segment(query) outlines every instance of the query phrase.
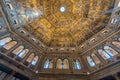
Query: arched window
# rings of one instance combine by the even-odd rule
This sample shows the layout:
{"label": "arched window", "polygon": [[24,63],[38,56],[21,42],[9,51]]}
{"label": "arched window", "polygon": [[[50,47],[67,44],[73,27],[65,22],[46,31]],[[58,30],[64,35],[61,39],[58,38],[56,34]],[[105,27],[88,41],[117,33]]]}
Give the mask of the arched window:
{"label": "arched window", "polygon": [[24,50],[17,55],[18,57],[23,58],[24,58],[29,51],[30,50],[26,49]]}
{"label": "arched window", "polygon": [[58,69],[62,69],[63,68],[63,64],[61,59],[58,59],[57,62],[56,68]]}
{"label": "arched window", "polygon": [[12,40],[12,38],[8,37],[1,39],[0,42],[0,46],[4,46],[4,45]]}
{"label": "arched window", "polygon": [[47,59],[44,65],[44,68],[47,69],[49,68],[49,59]]}
{"label": "arched window", "polygon": [[4,47],[4,48],[8,50],[15,46],[17,43],[16,41],[12,41],[10,42],[2,47]]}
{"label": "arched window", "polygon": [[52,69],[53,67],[53,60],[47,59],[44,65],[44,68],[47,69]]}
{"label": "arched window", "polygon": [[104,60],[109,59],[113,57],[108,54],[108,53],[101,49],[99,49],[98,52],[102,58],[106,59]]}
{"label": "arched window", "polygon": [[18,55],[22,50],[23,52],[24,46],[19,46],[19,47],[15,49],[12,53],[16,55]]}
{"label": "arched window", "polygon": [[115,50],[108,46],[104,46],[104,50],[111,56],[113,57],[114,56],[118,54],[119,53],[115,51]]}
{"label": "arched window", "polygon": [[69,69],[69,63],[68,59],[64,59],[63,62],[62,69]]}
{"label": "arched window", "polygon": [[34,59],[35,55],[33,52],[31,55],[30,53],[30,55],[27,59],[26,61],[29,63]]}
{"label": "arched window", "polygon": [[100,61],[97,56],[93,53],[92,52],[91,56],[97,65],[98,63],[99,65]]}
{"label": "arched window", "polygon": [[31,65],[35,66],[39,58],[37,55],[36,58],[35,56],[31,63]]}
{"label": "arched window", "polygon": [[112,44],[120,49],[120,42],[115,41],[113,42],[112,43]]}
{"label": "arched window", "polygon": [[77,60],[73,60],[73,69],[80,70],[81,68],[80,62]]}
{"label": "arched window", "polygon": [[87,60],[90,66],[91,67],[92,67],[96,66],[94,61],[93,60],[90,56],[87,56]]}

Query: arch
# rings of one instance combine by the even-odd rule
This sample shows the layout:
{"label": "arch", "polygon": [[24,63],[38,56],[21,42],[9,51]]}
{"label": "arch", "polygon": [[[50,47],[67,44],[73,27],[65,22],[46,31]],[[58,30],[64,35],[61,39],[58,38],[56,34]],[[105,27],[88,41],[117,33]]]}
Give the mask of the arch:
{"label": "arch", "polygon": [[90,67],[92,67],[96,66],[95,62],[93,60],[90,56],[87,56],[87,60],[89,64]]}
{"label": "arch", "polygon": [[29,63],[34,59],[35,55],[34,53],[31,53],[29,57],[28,57],[26,61]]}
{"label": "arch", "polygon": [[11,39],[13,38],[7,37],[0,40],[0,46],[3,46],[7,43],[13,40]]}
{"label": "arch", "polygon": [[59,59],[58,58],[56,68],[58,69],[62,69],[63,65],[62,61],[63,60]]}
{"label": "arch", "polygon": [[22,46],[17,47],[12,53],[16,55],[18,55],[22,50],[23,52],[24,46],[20,45]]}
{"label": "arch", "polygon": [[120,42],[116,41],[112,42],[113,45],[120,49]]}
{"label": "arch", "polygon": [[38,61],[39,57],[37,56],[35,56],[31,63],[31,65],[35,66]]}
{"label": "arch", "polygon": [[100,61],[97,56],[93,53],[92,52],[91,56],[97,65],[98,63],[99,65]]}
{"label": "arch", "polygon": [[115,51],[115,50],[108,46],[104,46],[104,50],[111,56],[113,57],[114,56],[118,54],[119,53]]}
{"label": "arch", "polygon": [[73,69],[80,70],[81,68],[80,62],[77,60],[73,60]]}
{"label": "arch", "polygon": [[62,70],[63,69],[69,69],[69,63],[68,59],[64,59],[63,62]]}
{"label": "arch", "polygon": [[29,51],[30,50],[26,49],[24,50],[17,55],[18,57],[23,58],[24,58]]}
{"label": "arch", "polygon": [[52,69],[53,67],[53,60],[47,59],[44,65],[44,68],[47,69]]}
{"label": "arch", "polygon": [[44,69],[48,69],[49,67],[49,60],[48,58],[45,62],[44,67]]}
{"label": "arch", "polygon": [[99,49],[98,52],[103,59],[105,60],[111,58],[111,56],[106,53],[108,52],[103,51],[105,50]]}
{"label": "arch", "polygon": [[4,47],[4,48],[8,50],[15,46],[17,43],[16,41],[12,41],[10,42],[2,47]]}

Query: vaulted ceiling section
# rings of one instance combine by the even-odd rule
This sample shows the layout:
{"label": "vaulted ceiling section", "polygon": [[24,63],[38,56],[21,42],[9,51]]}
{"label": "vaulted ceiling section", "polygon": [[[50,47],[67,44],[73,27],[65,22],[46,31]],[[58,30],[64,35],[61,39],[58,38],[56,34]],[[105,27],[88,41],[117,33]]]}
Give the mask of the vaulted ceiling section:
{"label": "vaulted ceiling section", "polygon": [[113,1],[115,0],[28,0],[22,1],[24,0],[19,0],[19,3],[17,0],[17,7],[19,8],[17,11],[19,17],[21,22],[21,24],[25,24],[24,28],[37,38],[49,46],[65,47],[75,47],[79,45],[87,40],[101,30],[106,26],[109,20],[110,16],[110,14],[105,14],[113,5]]}

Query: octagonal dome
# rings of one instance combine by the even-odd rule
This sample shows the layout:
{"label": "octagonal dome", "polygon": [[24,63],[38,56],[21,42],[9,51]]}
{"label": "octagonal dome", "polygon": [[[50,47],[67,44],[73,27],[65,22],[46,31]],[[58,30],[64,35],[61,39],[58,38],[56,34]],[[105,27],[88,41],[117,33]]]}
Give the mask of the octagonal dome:
{"label": "octagonal dome", "polygon": [[27,3],[21,2],[23,1],[19,2],[17,6],[21,6],[17,11],[17,12],[19,15],[20,20],[21,24],[25,24],[24,29],[25,29],[31,33],[31,34],[44,43],[49,46],[53,46],[62,47],[66,46],[69,47],[75,47],[79,45],[84,42],[90,38],[105,27],[107,24],[109,20],[110,16],[109,14],[103,14],[112,7],[113,0],[34,0],[30,1],[25,0],[27,1]]}

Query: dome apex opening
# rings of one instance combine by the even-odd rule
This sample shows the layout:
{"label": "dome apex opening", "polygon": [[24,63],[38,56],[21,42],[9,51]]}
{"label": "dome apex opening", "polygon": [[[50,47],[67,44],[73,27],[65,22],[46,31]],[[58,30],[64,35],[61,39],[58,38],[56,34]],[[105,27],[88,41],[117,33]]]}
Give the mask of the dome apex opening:
{"label": "dome apex opening", "polygon": [[62,13],[66,11],[66,10],[65,6],[61,6],[60,8],[60,12],[62,12]]}

